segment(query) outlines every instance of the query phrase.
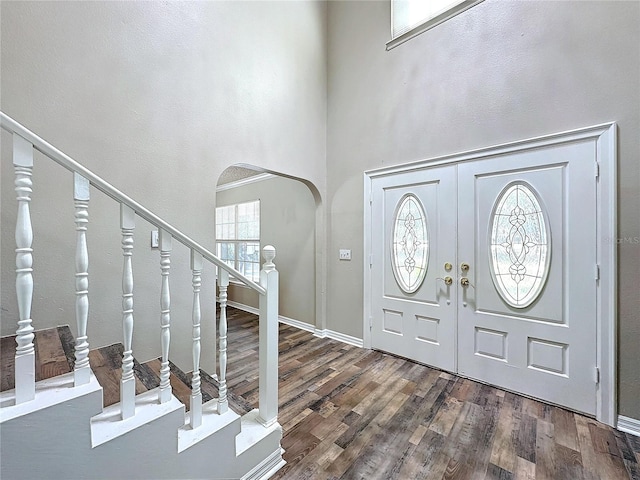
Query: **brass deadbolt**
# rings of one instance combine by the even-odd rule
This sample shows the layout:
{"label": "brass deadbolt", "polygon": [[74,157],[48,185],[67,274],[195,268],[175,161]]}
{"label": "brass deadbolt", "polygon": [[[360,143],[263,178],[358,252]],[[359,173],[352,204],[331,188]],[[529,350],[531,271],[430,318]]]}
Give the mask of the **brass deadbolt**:
{"label": "brass deadbolt", "polygon": [[465,272],[469,271],[470,267],[470,265],[468,263],[464,262],[462,264],[461,262],[460,269],[464,272]]}
{"label": "brass deadbolt", "polygon": [[451,263],[447,262],[444,265],[444,267],[445,271],[450,272],[452,270],[453,266]]}

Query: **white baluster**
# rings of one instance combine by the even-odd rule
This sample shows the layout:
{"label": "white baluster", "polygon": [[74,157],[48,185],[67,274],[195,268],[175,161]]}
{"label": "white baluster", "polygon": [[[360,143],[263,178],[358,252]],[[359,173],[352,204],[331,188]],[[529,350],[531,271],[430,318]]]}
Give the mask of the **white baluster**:
{"label": "white baluster", "polygon": [[159,241],[161,260],[161,273],[162,277],[161,298],[161,339],[162,357],[160,373],[159,403],[164,403],[169,401],[172,397],[170,381],[169,353],[170,337],[170,295],[169,282],[170,260],[172,245],[172,238],[170,234],[160,228],[159,235]]}
{"label": "white baluster", "polygon": [[260,273],[260,285],[266,289],[266,294],[260,296],[259,341],[259,415],[258,419],[264,426],[269,426],[277,422],[278,404],[278,301],[279,275],[273,262],[276,252],[274,246],[268,245],[263,248],[263,254],[266,261]]}
{"label": "white baluster", "polygon": [[192,249],[191,254],[191,266],[193,277],[192,281],[193,291],[193,297],[192,320],[193,328],[192,332],[193,344],[193,348],[192,352],[193,356],[192,391],[190,402],[190,424],[192,429],[199,427],[202,423],[202,400],[200,370],[201,340],[201,331],[200,327],[201,319],[200,293],[201,285],[201,277],[203,265],[203,259],[202,255]]}
{"label": "white baluster", "polygon": [[87,333],[87,327],[89,306],[88,291],[89,284],[88,273],[89,260],[86,235],[88,220],[88,210],[90,194],[89,181],[78,174],[74,172],[74,190],[76,235],[76,253],[75,257],[76,275],[76,312],[77,334],[75,349],[74,384],[78,386],[89,383],[90,379],[89,348]]}
{"label": "white baluster", "polygon": [[133,280],[132,257],[134,244],[135,212],[128,206],[121,204],[120,216],[121,222],[123,255],[124,259],[122,284],[123,294],[122,304],[123,312],[123,341],[124,347],[122,367],[122,374],[120,390],[121,412],[123,420],[135,415],[135,379],[133,369],[134,362],[132,351],[132,341],[134,321],[133,310]]}
{"label": "white baluster", "polygon": [[226,379],[227,359],[227,317],[226,313],[227,301],[228,296],[227,291],[229,283],[229,273],[223,269],[218,267],[218,281],[220,309],[219,326],[219,391],[218,406],[218,413],[222,414],[228,411],[228,405]]}
{"label": "white baluster", "polygon": [[13,161],[15,173],[15,190],[17,195],[18,209],[15,235],[16,245],[16,289],[19,317],[16,341],[17,345],[15,357],[15,386],[16,404],[35,399],[35,353],[33,341],[34,337],[31,316],[31,310],[33,294],[33,268],[32,247],[33,233],[29,206],[32,189],[33,153],[33,145],[15,133],[13,139]]}

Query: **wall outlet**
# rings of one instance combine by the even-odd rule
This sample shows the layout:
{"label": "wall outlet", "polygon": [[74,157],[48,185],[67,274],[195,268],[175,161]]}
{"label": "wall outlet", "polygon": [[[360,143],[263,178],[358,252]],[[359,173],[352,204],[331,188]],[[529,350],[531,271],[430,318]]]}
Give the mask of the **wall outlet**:
{"label": "wall outlet", "polygon": [[350,261],[351,259],[351,250],[349,249],[340,249],[339,252],[339,260],[343,260]]}
{"label": "wall outlet", "polygon": [[151,233],[151,248],[159,248],[159,234],[158,230],[152,230]]}

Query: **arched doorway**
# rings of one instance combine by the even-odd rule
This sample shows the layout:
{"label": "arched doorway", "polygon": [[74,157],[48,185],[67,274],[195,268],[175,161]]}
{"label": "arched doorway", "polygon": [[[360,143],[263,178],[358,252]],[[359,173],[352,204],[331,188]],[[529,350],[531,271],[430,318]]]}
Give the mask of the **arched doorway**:
{"label": "arched doorway", "polygon": [[[281,321],[310,331],[323,330],[325,324],[324,311],[324,280],[323,247],[324,225],[319,191],[310,182],[250,165],[243,164],[228,167],[219,177],[216,193],[216,239],[218,254],[242,267],[250,276],[258,265],[252,262],[263,263],[256,249],[272,243],[277,249],[276,264],[280,274],[280,311]],[[229,305],[249,311],[257,311],[258,303],[257,294],[241,285],[232,283],[229,288]],[[248,212],[259,211],[259,238],[233,239],[234,224],[241,214],[246,221]]]}

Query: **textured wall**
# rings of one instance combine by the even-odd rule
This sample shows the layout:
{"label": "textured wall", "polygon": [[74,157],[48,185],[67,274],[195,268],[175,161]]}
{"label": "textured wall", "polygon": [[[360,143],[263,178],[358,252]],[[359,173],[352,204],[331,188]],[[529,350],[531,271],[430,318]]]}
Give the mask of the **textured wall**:
{"label": "textured wall", "polygon": [[[1,2],[1,109],[208,248],[214,245],[215,186],[222,171],[234,163],[248,163],[309,180],[323,192],[325,179],[326,111],[326,4],[319,2]],[[36,158],[32,207],[37,235],[34,241],[35,290],[33,316],[37,328],[69,323],[73,326],[74,276],[73,249],[75,236],[70,175],[41,158]],[[91,311],[89,332],[91,347],[121,341],[121,258],[118,207],[93,190],[89,228]],[[159,354],[160,269],[158,252],[149,250],[149,225],[138,221],[134,261],[135,293],[134,353],[141,362]],[[3,133],[2,190],[2,335],[15,331],[14,255],[15,195],[13,191],[8,136]],[[172,360],[190,371],[191,279],[187,249],[175,245],[172,266]],[[205,267],[203,290],[205,328],[213,317],[213,270]]]}
{"label": "textured wall", "polygon": [[[624,239],[640,238],[640,173],[638,133],[640,125],[640,2],[531,2],[487,0],[451,20],[390,51],[384,49],[389,37],[390,14],[388,2],[329,2],[328,91],[328,252],[344,247],[354,248],[354,261],[341,263],[332,254],[328,263],[328,328],[356,336],[362,336],[363,256],[360,248],[363,236],[363,170],[401,163],[612,121],[619,122],[619,235]],[[620,413],[640,419],[640,361],[636,350],[640,340],[640,245],[637,241],[619,246]]]}

